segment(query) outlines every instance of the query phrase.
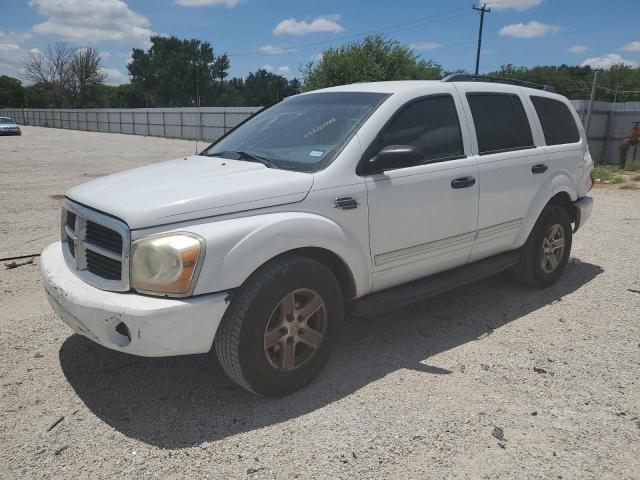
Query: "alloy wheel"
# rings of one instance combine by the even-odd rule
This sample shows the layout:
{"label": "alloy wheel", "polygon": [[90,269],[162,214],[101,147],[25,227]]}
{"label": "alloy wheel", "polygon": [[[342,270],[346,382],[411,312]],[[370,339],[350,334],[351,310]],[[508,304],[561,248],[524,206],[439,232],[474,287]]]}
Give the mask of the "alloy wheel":
{"label": "alloy wheel", "polygon": [[327,315],[325,302],[316,291],[309,289],[297,289],[286,295],[278,304],[271,314],[264,333],[264,351],[269,364],[274,368],[281,371],[288,371],[296,369],[308,361],[317,351],[322,343],[326,331]]}
{"label": "alloy wheel", "polygon": [[543,240],[541,257],[540,261],[542,268],[545,273],[551,273],[556,270],[564,254],[566,239],[564,228],[559,224],[553,224],[547,231]]}

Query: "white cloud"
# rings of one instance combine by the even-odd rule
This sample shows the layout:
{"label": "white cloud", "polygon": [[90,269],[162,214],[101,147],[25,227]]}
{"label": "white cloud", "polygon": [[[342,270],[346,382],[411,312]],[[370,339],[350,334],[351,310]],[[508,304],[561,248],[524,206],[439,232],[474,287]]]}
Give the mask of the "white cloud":
{"label": "white cloud", "polygon": [[640,51],[640,41],[633,41],[629,43],[622,47],[622,50],[630,52],[636,52]]}
{"label": "white cloud", "polygon": [[341,16],[337,15],[324,15],[316,18],[310,21],[298,20],[291,18],[283,20],[277,24],[273,31],[274,35],[289,35],[300,36],[315,33],[339,33],[345,30],[338,22]]}
{"label": "white cloud", "polygon": [[17,43],[22,43],[26,41],[31,39],[33,35],[29,32],[16,32],[12,31],[8,33],[6,33],[0,30],[0,41],[11,40]]}
{"label": "white cloud", "polygon": [[282,66],[278,67],[277,72],[278,74],[283,76],[288,79],[292,79],[293,78],[293,74],[290,67],[288,66]]}
{"label": "white cloud", "polygon": [[116,69],[106,68],[102,68],[102,72],[106,74],[107,76],[104,83],[111,85],[118,85],[129,82],[128,76],[122,73],[120,70]]}
{"label": "white cloud", "polygon": [[602,57],[598,57],[588,58],[583,62],[582,62],[581,66],[589,66],[595,69],[603,69],[607,70],[616,65],[623,64],[634,68],[639,66],[638,62],[633,60],[625,59],[619,55],[615,53],[610,53]]}
{"label": "white cloud", "polygon": [[311,57],[311,60],[315,62],[321,62],[323,58],[323,52],[316,54]]}
{"label": "white cloud", "polygon": [[293,48],[289,48],[282,46],[265,45],[259,48],[260,52],[267,54],[279,54],[293,52],[297,50]]}
{"label": "white cloud", "polygon": [[223,5],[229,8],[231,8],[242,2],[239,0],[175,0],[175,3],[182,6],[190,7],[213,6],[218,6]]}
{"label": "white cloud", "polygon": [[410,43],[409,46],[411,49],[418,50],[431,50],[438,49],[443,47],[443,45],[437,42],[424,41],[422,42]]}
{"label": "white cloud", "polygon": [[584,53],[587,49],[587,47],[583,45],[577,45],[570,47],[567,51],[570,53],[575,54],[579,54]]}
{"label": "white cloud", "polygon": [[266,64],[261,67],[261,69],[283,76],[288,79],[292,79],[294,76],[292,71],[289,66],[283,66],[275,67],[269,64]]}
{"label": "white cloud", "polygon": [[504,37],[523,38],[531,38],[548,36],[555,34],[560,30],[558,27],[534,21],[530,21],[529,23],[518,23],[504,26],[500,31],[499,35]]}
{"label": "white cloud", "polygon": [[36,7],[39,13],[48,17],[45,22],[35,25],[32,30],[36,33],[58,37],[71,42],[82,44],[93,44],[110,41],[148,46],[151,33],[149,20],[145,17],[130,10],[126,3],[121,0],[30,0],[29,4]]}
{"label": "white cloud", "polygon": [[490,0],[486,2],[488,7],[489,7],[493,10],[499,11],[513,9],[511,10],[522,11],[532,8],[541,4],[543,0],[496,0],[492,1]]}
{"label": "white cloud", "polygon": [[[31,34],[27,32],[10,32],[6,33],[0,30],[0,74],[8,75],[14,77],[21,77],[24,73],[24,58],[30,51],[22,44],[26,41],[31,38]],[[40,52],[36,49],[32,49],[31,52]]]}

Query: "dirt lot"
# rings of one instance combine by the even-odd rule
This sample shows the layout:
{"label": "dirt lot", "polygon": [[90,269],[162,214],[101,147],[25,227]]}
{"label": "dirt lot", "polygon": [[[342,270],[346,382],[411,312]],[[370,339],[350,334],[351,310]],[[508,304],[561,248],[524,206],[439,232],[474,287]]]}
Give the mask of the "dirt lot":
{"label": "dirt lot", "polygon": [[[213,355],[160,359],[138,358],[106,350],[72,333],[51,311],[41,290],[37,263],[0,271],[0,477],[5,478],[427,478],[612,478],[640,478],[640,192],[596,187],[594,218],[574,239],[573,258],[563,278],[555,287],[539,292],[515,285],[502,275],[385,316],[349,320],[336,356],[315,383],[301,392],[280,400],[257,398],[235,387],[224,375]],[[68,187],[92,177],[193,152],[194,142],[26,127],[22,137],[0,138],[0,256],[36,253],[57,237],[60,197]]]}

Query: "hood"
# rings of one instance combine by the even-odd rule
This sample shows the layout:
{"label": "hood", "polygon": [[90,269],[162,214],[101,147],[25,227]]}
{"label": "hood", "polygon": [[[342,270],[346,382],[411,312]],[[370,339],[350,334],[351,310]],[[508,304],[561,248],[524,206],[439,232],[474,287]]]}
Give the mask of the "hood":
{"label": "hood", "polygon": [[191,156],[109,175],[71,188],[67,193],[67,197],[79,203],[122,219],[132,230],[194,219],[226,214],[302,201],[310,190],[313,183],[313,174],[273,169],[258,163],[213,157]]}

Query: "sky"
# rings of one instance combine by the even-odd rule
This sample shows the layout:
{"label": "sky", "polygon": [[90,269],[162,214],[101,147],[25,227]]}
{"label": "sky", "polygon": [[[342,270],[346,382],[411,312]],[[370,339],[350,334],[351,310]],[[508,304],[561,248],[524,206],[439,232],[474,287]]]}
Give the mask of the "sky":
{"label": "sky", "polygon": [[[128,82],[127,66],[132,48],[148,48],[150,35],[172,35],[182,38],[195,38],[210,42],[217,54],[228,53],[231,63],[230,76],[246,76],[249,72],[264,68],[290,78],[301,77],[300,69],[309,62],[319,60],[324,49],[364,38],[367,34],[381,33],[412,47],[421,58],[434,60],[449,70],[474,70],[479,17],[470,0],[314,0],[0,0],[0,75],[9,75],[23,80],[23,58],[30,52],[44,51],[49,43],[63,39],[77,47],[94,46],[101,52],[108,84],[117,84]],[[523,66],[558,64],[583,65],[606,68],[621,62],[636,67],[640,66],[640,0],[610,0],[604,3],[590,0],[486,0],[491,11],[485,15],[480,73],[494,70],[507,63]]]}

